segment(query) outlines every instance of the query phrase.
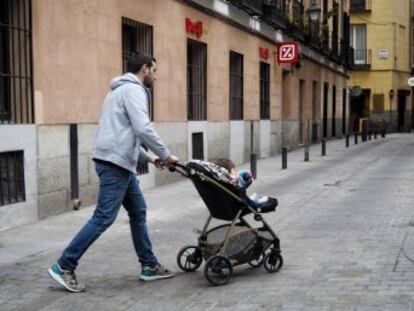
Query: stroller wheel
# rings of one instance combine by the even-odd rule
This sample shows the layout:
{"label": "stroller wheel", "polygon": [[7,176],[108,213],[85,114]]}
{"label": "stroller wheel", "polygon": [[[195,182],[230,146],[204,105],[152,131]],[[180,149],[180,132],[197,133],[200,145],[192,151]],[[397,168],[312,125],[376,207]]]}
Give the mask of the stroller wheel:
{"label": "stroller wheel", "polygon": [[248,263],[251,267],[256,268],[260,267],[263,263],[264,258],[265,254],[261,254],[259,257],[248,262]]}
{"label": "stroller wheel", "polygon": [[204,269],[204,273],[206,278],[211,284],[216,286],[223,285],[227,284],[231,280],[233,269],[231,262],[224,256],[214,255],[207,260]]}
{"label": "stroller wheel", "polygon": [[193,272],[197,270],[200,266],[202,263],[202,254],[200,249],[196,246],[185,246],[178,252],[177,257],[177,263],[180,268],[181,269],[186,272]]}
{"label": "stroller wheel", "polygon": [[283,265],[283,257],[278,253],[273,251],[269,253],[264,257],[264,268],[270,273],[278,272]]}

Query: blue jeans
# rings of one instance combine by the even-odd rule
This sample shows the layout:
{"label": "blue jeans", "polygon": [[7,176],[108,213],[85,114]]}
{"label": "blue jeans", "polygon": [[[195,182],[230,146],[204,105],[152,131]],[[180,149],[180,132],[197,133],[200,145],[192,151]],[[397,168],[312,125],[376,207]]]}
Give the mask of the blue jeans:
{"label": "blue jeans", "polygon": [[140,263],[143,265],[155,266],[158,262],[152,251],[152,248],[147,229],[146,218],[146,210],[147,208],[144,197],[139,187],[138,181],[133,173],[111,163],[102,161],[96,161],[95,164],[100,183],[99,188],[98,201],[92,217],[88,221],[73,239],[69,245],[64,251],[58,262],[63,269],[74,271],[78,264],[79,259],[97,238],[115,221],[121,205],[127,210],[130,221],[130,226],[134,247]]}

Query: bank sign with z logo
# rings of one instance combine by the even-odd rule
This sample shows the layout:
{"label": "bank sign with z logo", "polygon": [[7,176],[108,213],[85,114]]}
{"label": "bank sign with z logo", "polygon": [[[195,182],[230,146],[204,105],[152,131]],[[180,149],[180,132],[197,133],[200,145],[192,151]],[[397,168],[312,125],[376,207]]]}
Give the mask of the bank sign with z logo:
{"label": "bank sign with z logo", "polygon": [[299,58],[299,47],[297,42],[293,41],[289,41],[285,42],[282,42],[277,44],[277,61],[279,64],[283,63],[294,64],[298,62]]}

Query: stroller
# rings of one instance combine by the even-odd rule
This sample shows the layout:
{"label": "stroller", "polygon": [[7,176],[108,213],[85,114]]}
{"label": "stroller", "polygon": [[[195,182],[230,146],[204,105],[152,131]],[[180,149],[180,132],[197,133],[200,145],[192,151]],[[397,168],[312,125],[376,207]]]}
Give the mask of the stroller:
{"label": "stroller", "polygon": [[[170,167],[170,171],[175,171],[192,181],[209,210],[210,214],[202,230],[196,230],[199,235],[197,245],[184,246],[178,253],[177,258],[178,267],[186,272],[192,272],[197,270],[205,259],[204,272],[205,278],[213,285],[225,285],[231,280],[234,266],[248,264],[253,267],[259,267],[263,265],[266,270],[271,273],[279,271],[283,264],[280,247],[280,240],[260,214],[275,211],[278,203],[277,199],[269,197],[268,201],[258,205],[251,201],[246,194],[246,189],[249,184],[242,188],[237,187],[229,181],[228,174],[224,173],[222,168],[209,162],[193,160],[183,164],[177,163]],[[252,213],[256,221],[261,222],[262,226],[258,227],[251,226],[243,217]],[[214,218],[228,222],[209,229],[210,222]]]}

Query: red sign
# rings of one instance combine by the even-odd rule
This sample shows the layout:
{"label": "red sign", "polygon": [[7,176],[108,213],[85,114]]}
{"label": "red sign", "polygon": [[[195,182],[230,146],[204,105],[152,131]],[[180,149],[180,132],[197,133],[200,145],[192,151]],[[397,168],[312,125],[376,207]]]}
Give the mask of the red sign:
{"label": "red sign", "polygon": [[284,63],[295,64],[298,62],[299,58],[299,47],[297,42],[293,41],[285,41],[287,42],[278,43],[277,46],[277,61],[279,64]]}
{"label": "red sign", "polygon": [[198,38],[201,37],[201,36],[203,32],[203,27],[202,22],[199,21],[195,22],[191,21],[191,19],[190,18],[186,18],[185,21],[186,32],[194,35]]}
{"label": "red sign", "polygon": [[261,47],[259,47],[259,57],[266,60],[269,58],[269,49]]}

